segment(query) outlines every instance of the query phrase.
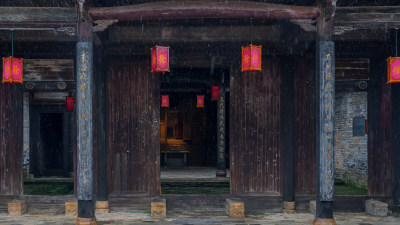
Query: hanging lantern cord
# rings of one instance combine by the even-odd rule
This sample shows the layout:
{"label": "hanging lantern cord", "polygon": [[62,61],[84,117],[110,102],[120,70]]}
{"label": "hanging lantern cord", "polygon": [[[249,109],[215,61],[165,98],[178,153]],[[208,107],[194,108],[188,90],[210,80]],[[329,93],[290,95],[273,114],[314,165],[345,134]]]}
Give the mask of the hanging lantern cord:
{"label": "hanging lantern cord", "polygon": [[252,43],[252,31],[253,25],[252,20],[253,20],[251,17],[250,22],[250,29],[251,41],[251,45]]}
{"label": "hanging lantern cord", "polygon": [[161,17],[159,20],[159,46],[161,46],[161,34],[162,36],[161,31]]}
{"label": "hanging lantern cord", "polygon": [[396,26],[395,30],[396,32],[395,39],[395,43],[396,53],[396,57],[398,57],[398,29]]}
{"label": "hanging lantern cord", "polygon": [[13,44],[14,36],[14,30],[11,30],[11,34],[12,44],[12,57],[14,57],[14,42]]}

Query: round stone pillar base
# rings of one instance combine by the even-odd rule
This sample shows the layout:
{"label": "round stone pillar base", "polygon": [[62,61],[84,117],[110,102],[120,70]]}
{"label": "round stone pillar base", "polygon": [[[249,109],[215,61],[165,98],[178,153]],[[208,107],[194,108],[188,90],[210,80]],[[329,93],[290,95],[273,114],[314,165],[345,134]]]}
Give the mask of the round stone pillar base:
{"label": "round stone pillar base", "polygon": [[283,211],[287,213],[294,214],[292,213],[296,213],[296,211],[295,202],[288,202],[284,201],[283,204]]}
{"label": "round stone pillar base", "polygon": [[96,218],[83,218],[77,217],[75,224],[76,225],[97,225],[97,223]]}
{"label": "round stone pillar base", "polygon": [[331,218],[333,219],[325,219],[319,218],[315,218],[313,222],[313,225],[336,225],[335,219]]}

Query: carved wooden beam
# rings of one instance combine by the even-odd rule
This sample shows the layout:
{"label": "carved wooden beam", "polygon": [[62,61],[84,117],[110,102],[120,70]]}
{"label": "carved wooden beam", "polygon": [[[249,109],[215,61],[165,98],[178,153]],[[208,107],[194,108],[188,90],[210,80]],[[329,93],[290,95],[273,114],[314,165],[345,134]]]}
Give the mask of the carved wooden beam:
{"label": "carved wooden beam", "polygon": [[165,19],[198,18],[244,18],[267,19],[307,19],[319,17],[319,10],[315,7],[296,6],[254,2],[235,1],[223,2],[191,1],[184,2],[170,1],[166,1],[164,2],[157,2],[135,5],[115,7],[94,8],[90,10],[91,17],[95,20],[118,19],[119,21],[140,20]]}

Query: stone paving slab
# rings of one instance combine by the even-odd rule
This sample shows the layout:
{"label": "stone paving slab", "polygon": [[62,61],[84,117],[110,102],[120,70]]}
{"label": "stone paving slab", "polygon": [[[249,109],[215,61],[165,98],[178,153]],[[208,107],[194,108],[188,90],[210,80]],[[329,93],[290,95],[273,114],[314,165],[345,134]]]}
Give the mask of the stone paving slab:
{"label": "stone paving slab", "polygon": [[[256,216],[249,215],[245,218],[231,218],[224,216],[176,216],[168,217],[164,220],[152,219],[148,213],[112,213],[102,215],[97,218],[99,225],[104,225],[119,224],[123,225],[132,224],[140,224],[175,225],[226,225],[230,224],[235,225],[300,225],[312,224],[314,216],[308,213],[290,214],[277,213],[273,214],[268,214]],[[8,216],[4,213],[0,215],[0,225],[70,225],[74,224],[75,218],[61,215],[56,216],[42,215],[27,215],[16,217]],[[391,216],[382,218],[383,217],[372,217],[364,213],[338,213],[334,215],[338,225],[400,225],[400,217],[395,217]]]}

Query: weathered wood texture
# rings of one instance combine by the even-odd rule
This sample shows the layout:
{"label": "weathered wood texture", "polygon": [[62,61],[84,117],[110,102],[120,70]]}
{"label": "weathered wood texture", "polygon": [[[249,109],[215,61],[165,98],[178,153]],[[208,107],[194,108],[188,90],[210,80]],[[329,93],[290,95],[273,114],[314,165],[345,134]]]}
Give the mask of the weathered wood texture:
{"label": "weathered wood texture", "polygon": [[337,58],[335,62],[335,81],[352,80],[368,80],[370,75],[370,63],[369,58]]}
{"label": "weathered wood texture", "polygon": [[280,109],[281,65],[280,60],[274,59],[263,59],[263,67],[261,72],[245,73],[240,72],[239,68],[232,68],[230,77],[231,81],[230,88],[231,93],[230,100],[230,141],[231,169],[231,193],[234,195],[244,195],[247,193],[264,193],[269,192],[277,194],[281,193],[282,189],[281,137],[280,130]]}
{"label": "weathered wood texture", "polygon": [[9,23],[13,24],[22,23],[55,23],[59,25],[67,23],[76,25],[77,17],[77,9],[74,7],[0,7],[0,24]]}
{"label": "weathered wood texture", "polygon": [[310,62],[306,63],[306,59],[300,58],[296,58],[294,66],[296,72],[294,80],[295,92],[295,112],[294,135],[294,178],[295,194],[296,196],[305,195],[311,195],[315,194],[315,169],[316,145],[315,140],[316,136],[315,129],[315,83],[309,82],[309,80],[313,80],[315,73],[313,69],[316,65],[309,59]]}
{"label": "weathered wood texture", "polygon": [[159,76],[154,74],[150,74],[150,62],[118,62],[114,61],[109,65],[107,86],[108,90],[108,156],[108,185],[110,193],[121,193],[125,192],[136,193],[145,193],[153,195],[160,194],[160,173],[159,169],[160,161],[160,117]]}
{"label": "weathered wood texture", "polygon": [[22,92],[18,89],[17,84],[0,84],[0,94],[1,98],[0,103],[0,194],[15,195],[19,195],[23,193],[22,168],[22,162],[23,152],[22,145],[23,131],[22,127],[23,115],[23,103]]}
{"label": "weathered wood texture", "polygon": [[194,18],[255,18],[284,19],[309,19],[319,17],[319,10],[315,7],[295,6],[255,2],[231,1],[227,3],[223,2],[193,1],[182,2],[178,1],[165,1],[163,2],[158,2],[126,6],[103,8],[94,8],[90,10],[90,14],[94,20],[109,19],[118,19],[119,21],[134,20],[165,19]]}
{"label": "weathered wood texture", "polygon": [[24,81],[74,81],[74,63],[73,59],[25,59],[24,62],[23,74],[24,76]]}
{"label": "weathered wood texture", "polygon": [[391,129],[392,115],[391,92],[391,85],[386,85],[386,63],[384,57],[375,57],[370,60],[375,62],[371,64],[371,88],[368,94],[368,187],[369,195],[376,196],[388,196],[392,195],[393,164],[392,137]]}

